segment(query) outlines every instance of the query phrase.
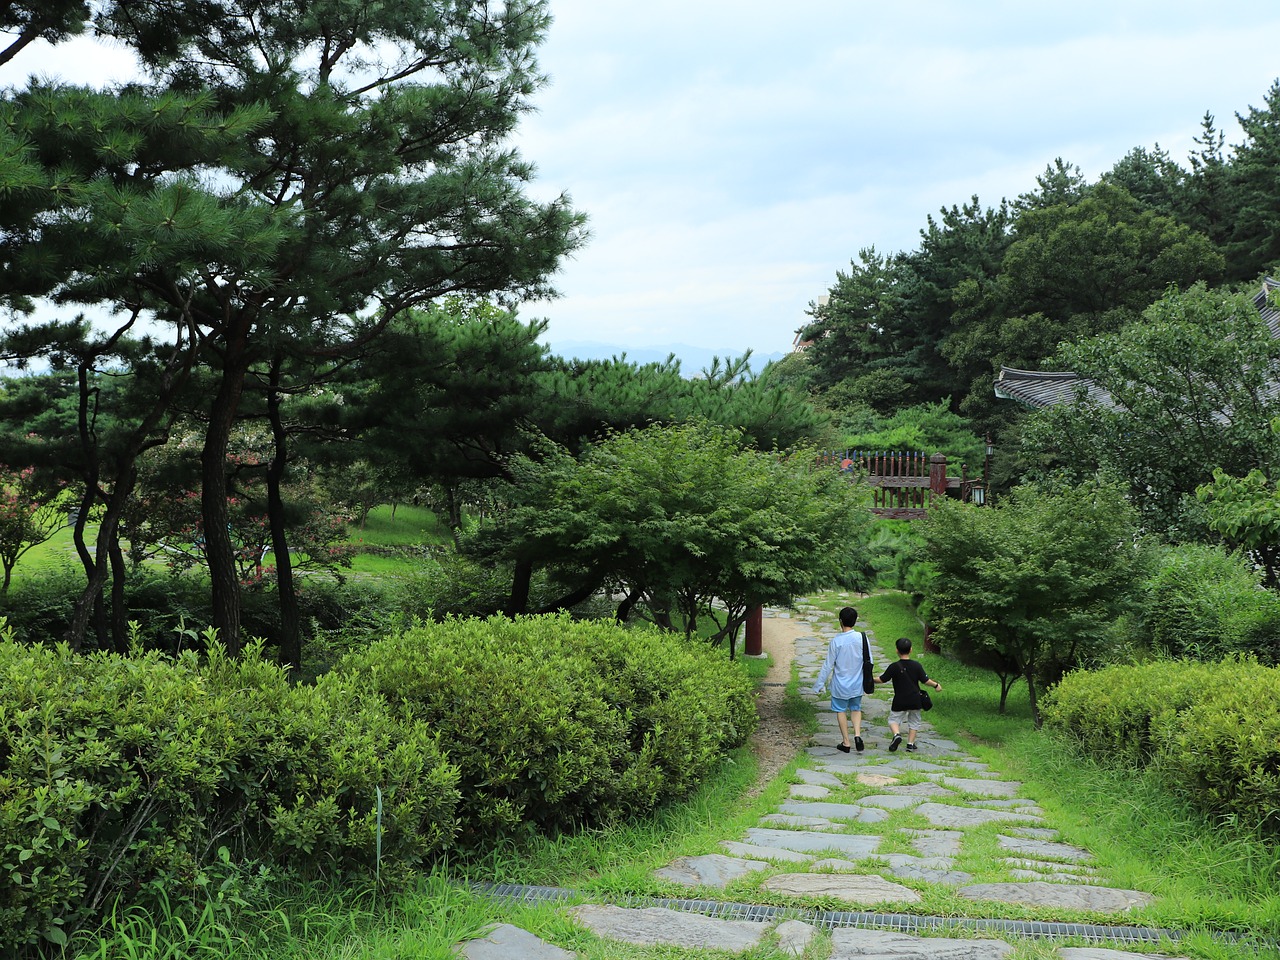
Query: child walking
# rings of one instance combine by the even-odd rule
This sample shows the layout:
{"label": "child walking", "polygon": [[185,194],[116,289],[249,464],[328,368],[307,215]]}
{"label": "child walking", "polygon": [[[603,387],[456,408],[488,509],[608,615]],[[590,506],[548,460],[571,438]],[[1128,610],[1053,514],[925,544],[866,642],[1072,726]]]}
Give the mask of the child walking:
{"label": "child walking", "polygon": [[941,691],[940,683],[929,678],[921,664],[911,659],[912,643],[909,638],[901,637],[894,642],[899,658],[888,666],[880,677],[876,678],[877,683],[892,682],[894,691],[888,722],[892,737],[888,750],[894,753],[902,743],[901,728],[904,723],[907,727],[908,737],[907,751],[912,752],[918,750],[915,742],[922,720],[920,683],[926,683]]}

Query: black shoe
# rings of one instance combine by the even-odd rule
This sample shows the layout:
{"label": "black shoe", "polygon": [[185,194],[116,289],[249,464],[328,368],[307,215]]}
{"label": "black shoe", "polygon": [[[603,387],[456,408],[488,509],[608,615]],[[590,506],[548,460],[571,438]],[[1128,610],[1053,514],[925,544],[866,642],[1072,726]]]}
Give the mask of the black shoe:
{"label": "black shoe", "polygon": [[838,750],[844,753],[849,753],[851,749],[848,745],[842,743],[836,745]]}
{"label": "black shoe", "polygon": [[892,740],[888,748],[889,752],[895,752],[902,742],[902,737],[899,735],[895,735]]}
{"label": "black shoe", "polygon": [[863,752],[864,748],[864,744],[863,739],[859,736],[855,736],[854,741],[854,745],[858,753],[859,752]]}
{"label": "black shoe", "polygon": [[908,743],[906,749],[910,752],[915,752],[917,749],[917,745],[913,743]]}

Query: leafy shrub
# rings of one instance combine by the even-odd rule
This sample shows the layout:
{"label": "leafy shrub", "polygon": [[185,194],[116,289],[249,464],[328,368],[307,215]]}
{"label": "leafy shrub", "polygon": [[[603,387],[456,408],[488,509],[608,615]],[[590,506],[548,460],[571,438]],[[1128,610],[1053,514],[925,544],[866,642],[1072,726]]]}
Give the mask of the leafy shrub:
{"label": "leafy shrub", "polygon": [[741,669],[702,645],[689,644],[672,635],[562,616],[454,620],[424,624],[350,654],[338,667],[407,709],[410,715],[437,730],[461,772],[462,798],[459,809],[465,839],[473,843],[530,829],[559,830],[646,809],[689,792],[726,751],[744,742],[756,720],[750,682]]}
{"label": "leafy shrub", "polygon": [[1143,618],[1152,644],[1158,650],[1174,657],[1187,657],[1199,660],[1215,660],[1235,652],[1254,652],[1270,663],[1280,662],[1280,598],[1260,587],[1258,574],[1246,558],[1213,546],[1187,544],[1163,548],[1152,572],[1140,590],[1143,600]]}
{"label": "leafy shrub", "polygon": [[1045,725],[1068,734],[1092,755],[1101,758],[1112,757],[1141,767],[1155,758],[1162,727],[1172,722],[1196,701],[1213,672],[1211,665],[1187,661],[1157,661],[1138,664],[1116,664],[1097,670],[1078,670],[1068,673],[1048,694],[1042,706]]}
{"label": "leafy shrub", "polygon": [[154,652],[131,659],[103,653],[80,657],[64,647],[26,647],[4,639],[0,644],[0,867],[7,895],[0,907],[0,943],[11,946],[66,938],[64,932],[93,917],[121,894],[138,903],[196,887],[205,867],[221,861],[223,848],[239,863],[261,862],[299,874],[373,873],[380,855],[387,867],[416,863],[449,845],[453,837],[458,772],[440,754],[436,738],[422,723],[397,718],[383,700],[360,689],[348,677],[324,677],[315,687],[291,687],[283,670],[258,658],[255,647],[233,662],[215,647],[203,663],[191,652],[171,661]]}
{"label": "leafy shrub", "polygon": [[1182,661],[1110,666],[1100,670],[1071,673],[1052,691],[1043,712],[1047,726],[1067,734],[1097,758],[1134,766],[1153,765],[1170,789],[1185,794],[1206,814],[1226,817],[1268,833],[1280,832],[1280,668],[1265,666],[1246,656],[1211,664]]}

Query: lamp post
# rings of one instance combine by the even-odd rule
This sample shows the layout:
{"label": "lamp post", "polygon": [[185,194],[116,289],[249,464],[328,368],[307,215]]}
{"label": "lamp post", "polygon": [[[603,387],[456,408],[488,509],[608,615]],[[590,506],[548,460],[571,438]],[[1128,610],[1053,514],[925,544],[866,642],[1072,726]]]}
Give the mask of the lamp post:
{"label": "lamp post", "polygon": [[985,451],[983,471],[983,483],[980,489],[980,496],[974,497],[978,505],[984,505],[986,494],[989,488],[990,478],[990,470],[991,462],[994,452],[994,445],[991,435],[987,434],[985,438]]}

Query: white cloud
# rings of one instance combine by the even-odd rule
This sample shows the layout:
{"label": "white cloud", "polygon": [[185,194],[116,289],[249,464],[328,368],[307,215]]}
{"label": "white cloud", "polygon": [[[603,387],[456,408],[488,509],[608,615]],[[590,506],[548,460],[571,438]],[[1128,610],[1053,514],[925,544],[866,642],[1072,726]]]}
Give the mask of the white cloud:
{"label": "white cloud", "polygon": [[[1035,176],[1059,155],[1095,178],[1134,147],[1161,145],[1182,163],[1208,110],[1232,143],[1240,137],[1233,115],[1261,102],[1280,69],[1270,56],[1280,12],[1259,0],[1212,6],[1190,0],[1082,0],[1070,5],[1033,5],[1021,0],[904,0],[895,4],[823,0],[785,7],[772,0],[550,0],[554,21],[539,59],[551,82],[539,92],[515,142],[539,171],[533,192],[544,198],[566,191],[591,218],[592,241],[556,277],[563,299],[524,306],[523,314],[550,319],[549,340],[604,340],[638,347],[674,341],[738,353],[786,350],[805,310],[865,246],[887,252],[915,247],[927,215],[976,195],[988,206],[1034,188]],[[0,69],[0,83],[20,83],[28,72],[61,72],[78,83],[127,77],[128,56],[76,44]]]}

